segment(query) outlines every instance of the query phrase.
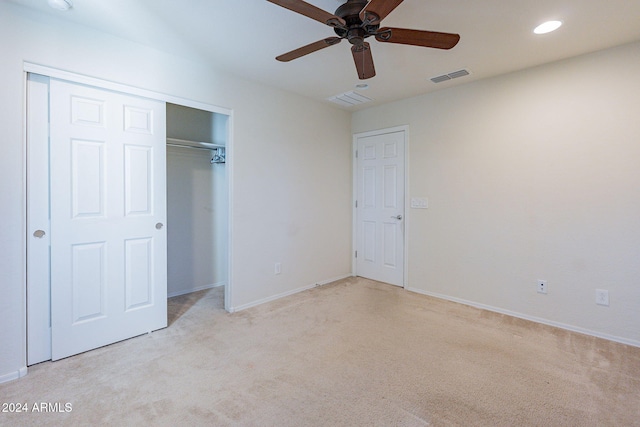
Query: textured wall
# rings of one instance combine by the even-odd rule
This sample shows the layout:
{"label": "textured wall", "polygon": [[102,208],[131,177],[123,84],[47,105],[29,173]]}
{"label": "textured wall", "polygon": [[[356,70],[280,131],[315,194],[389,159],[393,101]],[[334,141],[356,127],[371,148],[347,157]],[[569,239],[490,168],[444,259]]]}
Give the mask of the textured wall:
{"label": "textured wall", "polygon": [[[353,132],[409,124],[409,197],[429,196],[429,210],[409,210],[409,288],[489,307],[640,345],[640,194],[638,190],[640,149],[640,54],[640,44],[635,43],[491,79],[476,82],[354,113]],[[609,290],[611,302],[609,307],[595,305],[596,288]],[[548,295],[536,294],[536,279],[548,280]]]}
{"label": "textured wall", "polygon": [[[0,272],[0,381],[16,377],[25,364],[25,262],[24,235],[25,212],[23,120],[24,102],[24,61],[150,90],[233,110],[232,210],[233,306],[243,306],[350,273],[351,211],[350,114],[313,101],[245,81],[211,68],[78,26],[40,15],[6,2],[0,2],[0,36],[4,42],[0,70],[3,86],[0,102],[0,121],[2,153],[0,157]],[[273,276],[274,262],[282,262],[282,275]]]}

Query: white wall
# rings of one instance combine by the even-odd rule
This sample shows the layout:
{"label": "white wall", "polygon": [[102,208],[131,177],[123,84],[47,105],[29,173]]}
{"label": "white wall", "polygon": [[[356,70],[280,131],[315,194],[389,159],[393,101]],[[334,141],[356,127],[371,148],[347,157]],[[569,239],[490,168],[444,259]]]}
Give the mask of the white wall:
{"label": "white wall", "polygon": [[[44,17],[7,2],[0,2],[0,37],[2,41],[0,120],[2,155],[0,159],[0,330],[0,382],[16,377],[25,365],[25,213],[23,119],[24,103],[23,62],[27,61],[145,89],[232,109],[234,153],[232,182],[233,188],[232,246],[233,250],[233,307],[240,307],[322,281],[350,273],[351,219],[350,114],[322,104],[237,78],[208,67],[81,27]],[[282,261],[282,275],[273,276],[273,263]]]}
{"label": "white wall", "polygon": [[[418,291],[480,305],[634,344],[640,344],[640,95],[640,44],[636,43],[492,79],[483,80],[355,113],[352,120],[354,132],[409,124],[409,197],[429,197],[429,210],[409,210],[409,287]],[[595,288],[610,290],[610,307],[595,305]],[[548,295],[536,294],[536,279],[548,280]]]}

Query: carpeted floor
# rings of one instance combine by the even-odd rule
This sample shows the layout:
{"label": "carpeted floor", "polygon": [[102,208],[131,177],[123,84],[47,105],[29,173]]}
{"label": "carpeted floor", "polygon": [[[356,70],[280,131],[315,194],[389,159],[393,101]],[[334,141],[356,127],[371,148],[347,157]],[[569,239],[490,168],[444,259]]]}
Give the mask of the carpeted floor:
{"label": "carpeted floor", "polygon": [[[234,314],[223,311],[222,287],[169,299],[169,328],[53,363],[47,362],[31,367],[25,378],[0,385],[0,403],[27,403],[29,413],[0,413],[0,426],[88,425],[216,426],[640,426],[640,348],[631,347],[408,292],[403,289],[363,279],[347,279]],[[54,412],[33,412],[33,405],[43,402]]]}

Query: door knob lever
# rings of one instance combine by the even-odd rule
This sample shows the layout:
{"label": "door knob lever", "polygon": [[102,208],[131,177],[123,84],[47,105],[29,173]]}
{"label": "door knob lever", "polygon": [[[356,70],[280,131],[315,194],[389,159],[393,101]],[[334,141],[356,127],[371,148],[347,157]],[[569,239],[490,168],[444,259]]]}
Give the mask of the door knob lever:
{"label": "door knob lever", "polygon": [[391,216],[391,218],[399,220],[402,220],[403,218],[403,216],[402,215],[399,215],[395,216]]}

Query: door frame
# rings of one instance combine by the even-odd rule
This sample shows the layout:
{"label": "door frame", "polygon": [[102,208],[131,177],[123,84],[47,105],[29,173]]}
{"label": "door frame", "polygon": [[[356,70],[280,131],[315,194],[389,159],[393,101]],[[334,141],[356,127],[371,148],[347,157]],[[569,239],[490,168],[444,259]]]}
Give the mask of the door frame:
{"label": "door frame", "polygon": [[[231,312],[235,311],[233,296],[233,233],[233,185],[234,143],[233,110],[184,98],[152,91],[75,73],[24,61],[23,66],[24,95],[25,105],[23,112],[24,116],[23,127],[23,170],[26,171],[25,178],[29,176],[30,159],[28,154],[29,141],[27,117],[28,109],[26,104],[28,99],[27,90],[28,74],[31,73],[64,80],[74,83],[127,94],[202,110],[227,116],[227,138],[226,145],[227,159],[225,167],[228,195],[227,218],[227,230],[228,234],[227,245],[227,280],[225,286],[225,297],[224,306],[226,311]],[[28,239],[33,231],[26,228],[29,221],[28,205],[31,192],[29,181],[24,186],[25,195],[23,208],[25,229],[23,235],[23,248],[25,248],[25,260],[28,259]],[[25,297],[23,301],[24,324],[27,325],[26,333],[28,333],[27,317],[28,313],[28,303],[26,294],[29,284],[27,273],[27,266],[26,260],[23,267],[23,274],[25,278]],[[28,339],[25,334],[23,355],[27,356],[27,345]]]}
{"label": "door frame", "polygon": [[409,125],[402,125],[393,127],[374,130],[364,132],[354,133],[352,139],[352,172],[353,170],[352,185],[352,276],[357,276],[357,265],[356,252],[358,248],[358,234],[356,203],[358,191],[358,174],[357,157],[358,139],[361,138],[375,136],[397,132],[403,132],[404,138],[404,184],[405,188],[404,207],[404,226],[403,282],[402,287],[406,289],[409,285],[408,278],[408,260],[409,250],[408,239],[410,226],[409,181]]}

